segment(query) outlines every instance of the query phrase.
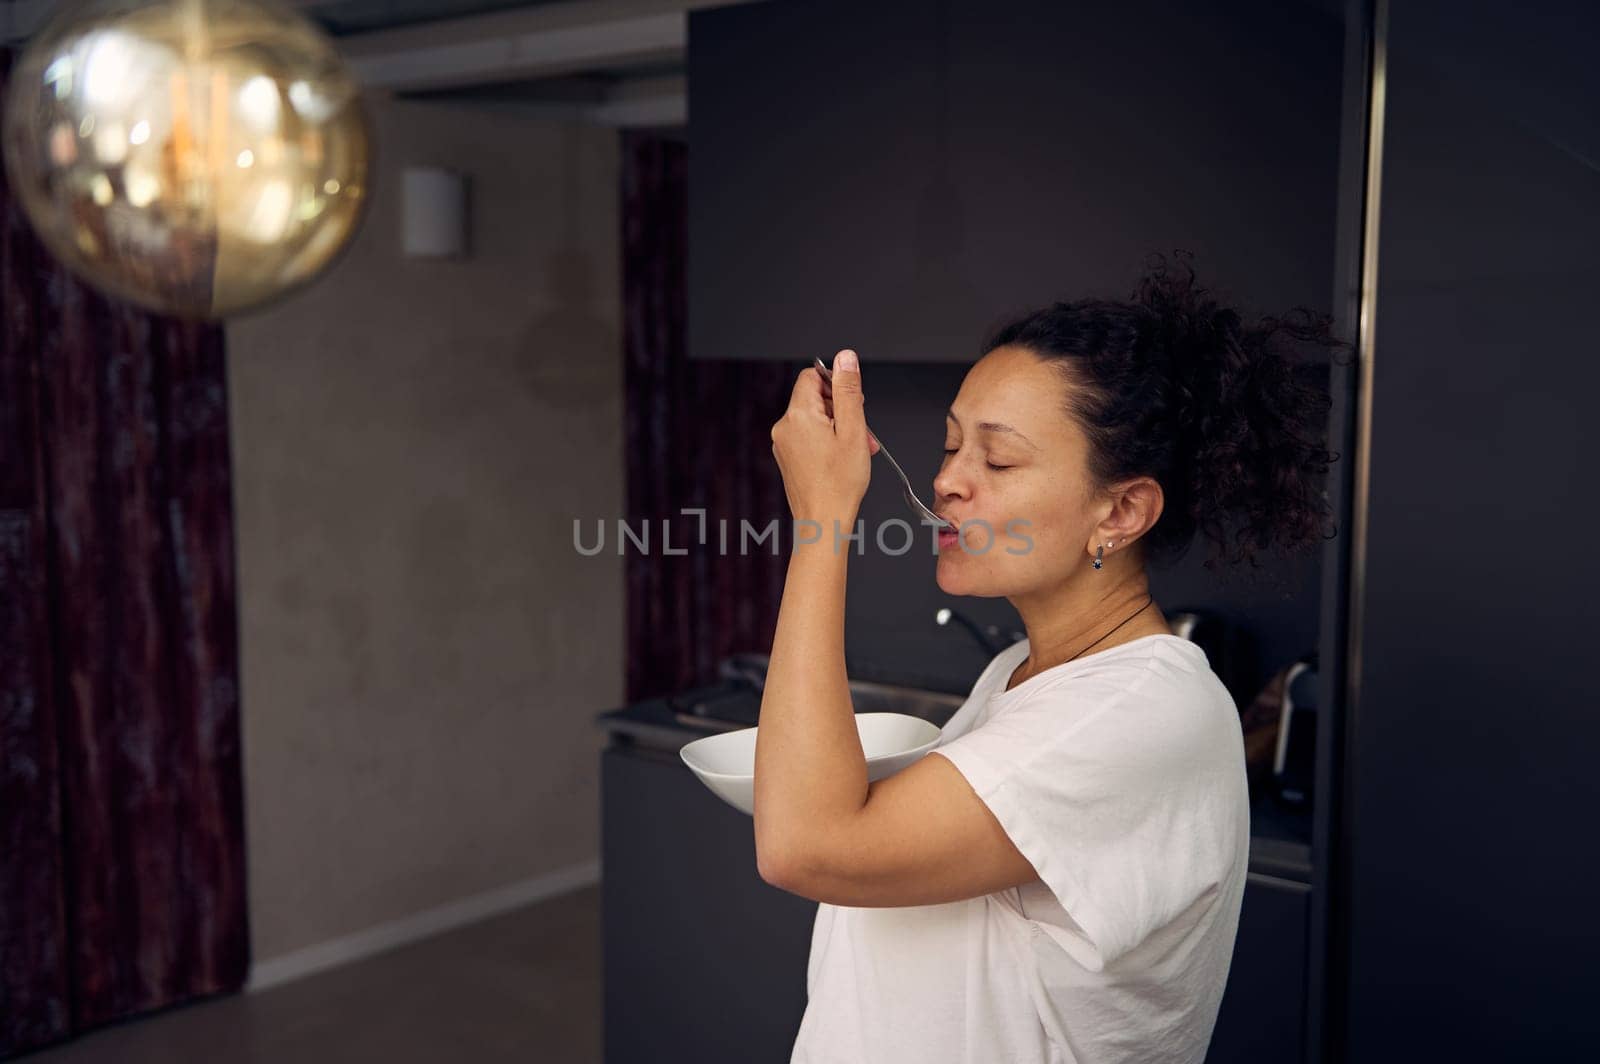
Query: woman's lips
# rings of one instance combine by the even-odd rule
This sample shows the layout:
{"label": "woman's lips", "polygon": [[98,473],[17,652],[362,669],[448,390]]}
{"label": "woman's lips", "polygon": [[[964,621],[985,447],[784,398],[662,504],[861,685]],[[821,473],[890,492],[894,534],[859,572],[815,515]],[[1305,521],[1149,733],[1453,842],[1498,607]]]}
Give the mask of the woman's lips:
{"label": "woman's lips", "polygon": [[937,541],[939,549],[942,551],[954,546],[959,542],[960,537],[958,531],[952,528],[941,528],[937,533]]}

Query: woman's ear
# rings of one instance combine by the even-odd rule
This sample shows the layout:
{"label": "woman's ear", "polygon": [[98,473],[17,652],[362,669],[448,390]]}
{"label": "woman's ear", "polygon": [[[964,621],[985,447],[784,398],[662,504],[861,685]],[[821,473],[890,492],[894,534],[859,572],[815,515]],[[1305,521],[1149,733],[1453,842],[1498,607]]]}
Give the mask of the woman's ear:
{"label": "woman's ear", "polygon": [[1160,517],[1164,506],[1164,494],[1158,482],[1149,477],[1139,477],[1117,489],[1111,511],[1096,529],[1097,541],[1090,545],[1092,554],[1099,543],[1115,544],[1115,549],[1123,549],[1150,529]]}

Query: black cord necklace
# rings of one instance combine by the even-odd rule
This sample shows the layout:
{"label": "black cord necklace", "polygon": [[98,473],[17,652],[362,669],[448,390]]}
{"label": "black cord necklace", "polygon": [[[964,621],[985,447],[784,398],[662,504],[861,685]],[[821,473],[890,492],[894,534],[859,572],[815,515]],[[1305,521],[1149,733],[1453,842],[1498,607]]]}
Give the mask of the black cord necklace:
{"label": "black cord necklace", "polygon": [[1153,602],[1153,594],[1149,595],[1146,603],[1127,618],[1094,642],[1065,661],[1070,661],[1074,660],[1106,638],[1135,617]]}

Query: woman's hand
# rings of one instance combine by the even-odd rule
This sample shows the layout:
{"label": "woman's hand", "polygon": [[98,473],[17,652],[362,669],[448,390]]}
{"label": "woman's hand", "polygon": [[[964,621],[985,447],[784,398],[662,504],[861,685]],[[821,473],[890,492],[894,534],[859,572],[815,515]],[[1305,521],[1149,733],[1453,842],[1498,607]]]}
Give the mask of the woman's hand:
{"label": "woman's hand", "polygon": [[827,528],[833,519],[853,520],[870,480],[872,458],[879,446],[865,426],[861,380],[856,354],[848,349],[840,351],[833,361],[831,386],[813,366],[800,372],[787,409],[771,430],[774,454],[779,465],[792,515],[797,519],[817,520]]}

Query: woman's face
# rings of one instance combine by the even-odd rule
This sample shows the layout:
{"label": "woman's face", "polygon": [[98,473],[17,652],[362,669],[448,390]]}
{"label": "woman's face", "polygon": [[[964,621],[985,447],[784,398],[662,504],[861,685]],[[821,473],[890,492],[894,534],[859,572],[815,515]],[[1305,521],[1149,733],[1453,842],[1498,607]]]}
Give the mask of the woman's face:
{"label": "woman's face", "polygon": [[1058,584],[1087,562],[1086,545],[1104,513],[1091,510],[1086,466],[1087,440],[1065,412],[1066,384],[1057,369],[1022,348],[1007,346],[993,349],[970,369],[946,418],[945,457],[933,483],[936,513],[965,528],[960,542],[940,539],[936,577],[939,588],[948,594],[987,597],[1021,595]]}

